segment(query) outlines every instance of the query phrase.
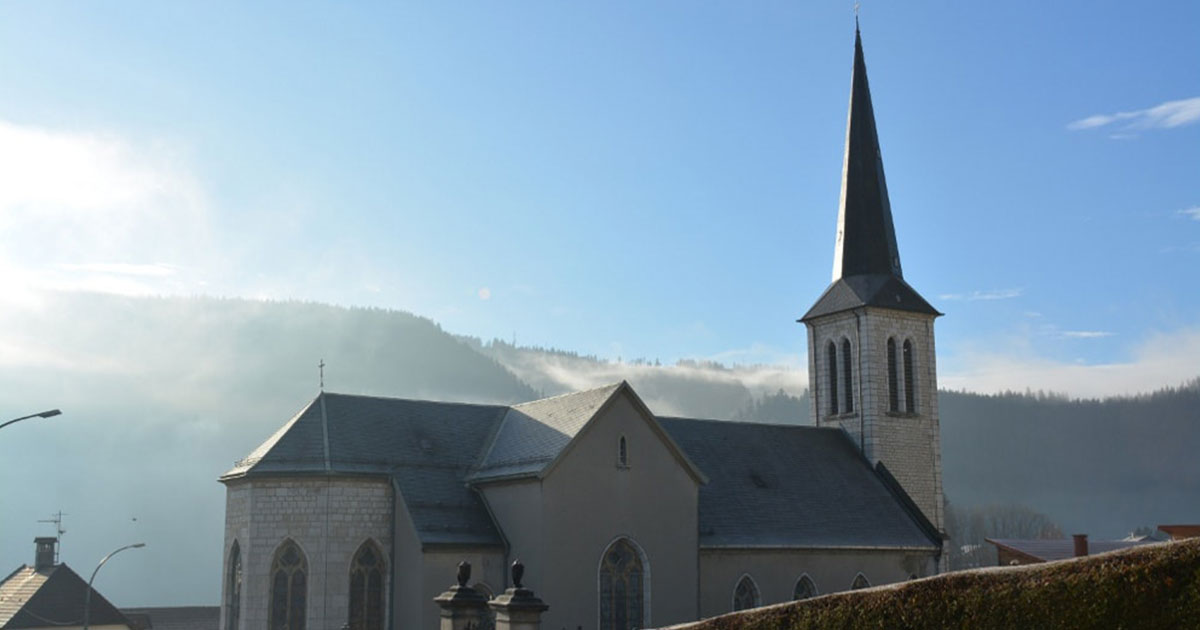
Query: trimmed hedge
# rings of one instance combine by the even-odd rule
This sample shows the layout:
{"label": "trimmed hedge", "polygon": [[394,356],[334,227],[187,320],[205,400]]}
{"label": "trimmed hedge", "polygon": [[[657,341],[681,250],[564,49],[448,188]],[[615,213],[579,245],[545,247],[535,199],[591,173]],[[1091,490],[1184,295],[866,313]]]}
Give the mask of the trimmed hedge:
{"label": "trimmed hedge", "polygon": [[996,629],[1134,629],[1200,628],[1200,538],[1187,541],[1156,544],[1078,559],[1034,565],[957,572],[906,583],[832,595],[720,616],[675,628],[691,630],[782,630],[878,628],[891,630],[947,628]]}

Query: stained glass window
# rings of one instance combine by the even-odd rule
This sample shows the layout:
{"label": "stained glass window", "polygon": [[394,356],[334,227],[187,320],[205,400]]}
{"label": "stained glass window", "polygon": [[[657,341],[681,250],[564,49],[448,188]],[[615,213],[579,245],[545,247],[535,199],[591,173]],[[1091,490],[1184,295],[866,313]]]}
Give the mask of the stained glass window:
{"label": "stained glass window", "polygon": [[240,602],[242,575],[242,567],[240,555],[240,548],[236,539],[231,547],[226,591],[226,630],[237,630],[240,612]]}
{"label": "stained glass window", "polygon": [[645,570],[639,552],[628,539],[620,539],[612,544],[605,553],[602,561],[599,575],[600,605],[600,630],[633,630],[644,626],[644,580]]}
{"label": "stained glass window", "polygon": [[735,588],[733,602],[733,608],[735,611],[748,609],[760,606],[760,598],[757,586],[748,574],[740,579]]}
{"label": "stained glass window", "polygon": [[381,551],[373,541],[367,541],[362,544],[354,557],[350,571],[349,630],[383,630],[384,614],[383,593],[385,573],[385,563]]}
{"label": "stained glass window", "polygon": [[814,583],[808,575],[803,575],[795,584],[793,595],[793,600],[800,600],[810,598],[817,595],[817,591]]}
{"label": "stained glass window", "polygon": [[299,547],[292,540],[286,540],[276,552],[271,571],[272,581],[268,624],[269,630],[304,630],[306,621],[306,581],[307,561]]}

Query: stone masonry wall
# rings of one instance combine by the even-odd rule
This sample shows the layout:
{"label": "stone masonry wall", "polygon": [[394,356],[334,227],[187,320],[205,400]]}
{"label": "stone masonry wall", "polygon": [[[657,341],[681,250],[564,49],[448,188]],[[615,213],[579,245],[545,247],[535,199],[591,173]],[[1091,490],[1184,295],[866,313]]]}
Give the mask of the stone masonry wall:
{"label": "stone masonry wall", "polygon": [[[935,526],[942,530],[944,523],[944,507],[941,476],[940,425],[938,420],[936,365],[932,316],[880,308],[864,308],[836,314],[809,323],[811,410],[818,426],[836,426],[844,429],[872,463],[882,461]],[[850,340],[854,412],[845,412],[844,400],[839,400],[839,414],[833,414],[830,403],[829,368],[826,356],[828,342],[835,341],[838,349],[838,399],[844,396],[842,339]],[[898,364],[898,386],[902,412],[889,411],[887,359],[887,339],[895,338]],[[915,410],[904,410],[905,397],[902,358],[904,340],[913,342],[913,353]]]}
{"label": "stone masonry wall", "polygon": [[[270,570],[276,551],[286,538],[293,540],[305,554],[308,569],[307,628],[338,628],[348,620],[349,573],[354,554],[365,541],[372,540],[381,548],[386,559],[391,559],[391,524],[393,501],[391,486],[388,480],[330,476],[313,478],[261,479],[230,483],[227,488],[226,534],[223,581],[227,583],[229,552],[235,538],[241,547],[243,578],[240,619],[237,630],[267,628],[271,581]],[[225,626],[225,598],[222,599],[222,630]],[[387,572],[390,576],[393,568],[388,562]]]}

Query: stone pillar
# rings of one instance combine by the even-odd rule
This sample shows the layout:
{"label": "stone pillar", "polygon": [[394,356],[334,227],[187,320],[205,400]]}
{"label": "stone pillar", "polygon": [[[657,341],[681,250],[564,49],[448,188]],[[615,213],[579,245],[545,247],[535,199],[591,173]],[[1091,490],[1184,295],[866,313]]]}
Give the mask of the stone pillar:
{"label": "stone pillar", "polygon": [[512,566],[512,586],[487,604],[496,614],[496,630],[540,630],[540,615],[550,607],[534,595],[533,591],[524,588],[521,582],[524,572],[524,567],[518,559]]}
{"label": "stone pillar", "polygon": [[485,596],[467,585],[471,574],[471,565],[464,561],[458,565],[457,583],[434,599],[441,609],[440,630],[476,630],[481,627],[487,611],[487,600]]}

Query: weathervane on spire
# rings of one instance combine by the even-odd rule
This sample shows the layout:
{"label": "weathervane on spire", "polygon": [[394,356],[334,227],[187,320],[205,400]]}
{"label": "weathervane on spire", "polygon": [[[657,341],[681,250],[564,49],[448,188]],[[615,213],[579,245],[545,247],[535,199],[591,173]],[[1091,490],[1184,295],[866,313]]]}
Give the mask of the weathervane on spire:
{"label": "weathervane on spire", "polygon": [[854,13],[856,25],[856,30],[858,27],[859,10],[861,5],[860,2],[856,1],[853,6]]}
{"label": "weathervane on spire", "polygon": [[322,357],[318,365],[319,371],[319,382],[320,390],[323,391],[324,387],[324,376],[323,376],[325,364]]}

